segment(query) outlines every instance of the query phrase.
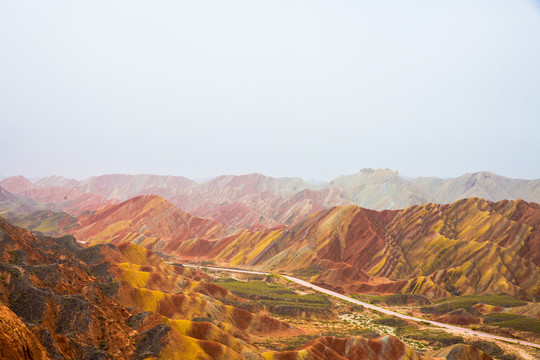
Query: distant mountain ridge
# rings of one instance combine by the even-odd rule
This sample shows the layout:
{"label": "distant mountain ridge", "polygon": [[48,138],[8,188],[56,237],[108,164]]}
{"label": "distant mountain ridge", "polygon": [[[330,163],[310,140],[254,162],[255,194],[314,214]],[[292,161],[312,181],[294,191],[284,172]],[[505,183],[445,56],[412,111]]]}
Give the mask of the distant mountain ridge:
{"label": "distant mountain ridge", "polygon": [[[418,293],[434,299],[452,294],[507,293],[512,296],[529,299],[540,296],[540,204],[518,200],[507,200],[492,202],[477,198],[463,199],[448,205],[430,204],[419,205],[400,210],[375,211],[350,204],[323,209],[288,226],[278,225],[270,228],[254,225],[246,229],[227,227],[214,219],[198,217],[179,209],[160,195],[140,195],[119,203],[105,205],[94,211],[87,211],[77,216],[45,209],[32,212],[25,216],[17,216],[10,212],[4,215],[15,223],[37,232],[49,235],[73,234],[79,241],[91,244],[131,242],[154,251],[196,261],[211,260],[220,264],[254,267],[260,270],[275,272],[284,271],[311,278],[314,282],[353,292],[398,293]],[[17,197],[29,199],[22,195],[15,195],[3,190],[0,205],[18,204]],[[314,190],[304,190],[298,193],[301,199],[309,195],[318,200]],[[291,211],[288,203],[276,204],[276,211]],[[244,218],[246,209],[230,209],[240,219]],[[27,203],[29,211],[35,206],[31,203]],[[270,204],[277,199],[270,197]]]}
{"label": "distant mountain ridge", "polygon": [[120,203],[106,206],[75,219],[60,213],[43,212],[16,221],[21,225],[32,224],[35,230],[43,232],[55,230],[57,235],[72,234],[80,241],[91,245],[105,243],[120,244],[128,241],[153,251],[196,261],[213,261],[222,265],[253,267],[258,270],[273,272],[283,271],[301,276],[310,277],[312,282],[332,287],[340,291],[379,293],[413,293],[435,298],[453,295],[492,293],[503,292],[515,297],[530,299],[540,296],[540,205],[521,200],[492,202],[477,198],[461,200],[448,205],[426,204],[399,210],[376,211],[351,205],[333,207],[306,217],[295,225],[286,227],[239,229],[233,230],[210,218],[200,218],[178,209],[159,195],[141,195]]}
{"label": "distant mountain ridge", "polygon": [[0,186],[13,194],[24,195],[41,202],[65,203],[64,211],[72,213],[96,209],[104,205],[117,203],[138,195],[155,194],[163,197],[178,207],[199,217],[213,217],[225,225],[235,227],[248,227],[260,224],[267,226],[292,225],[305,216],[333,206],[351,204],[375,210],[402,209],[415,205],[430,203],[447,204],[464,198],[477,197],[492,201],[523,199],[532,202],[540,202],[540,179],[530,180],[512,179],[488,172],[479,172],[446,179],[431,177],[421,177],[409,179],[400,176],[397,171],[385,169],[362,169],[356,174],[341,176],[329,182],[314,184],[299,178],[275,178],[258,174],[238,175],[223,175],[201,183],[179,176],[137,175],[112,174],[92,177],[79,181],[58,176],[51,176],[33,182],[21,176],[10,177],[0,181]]}

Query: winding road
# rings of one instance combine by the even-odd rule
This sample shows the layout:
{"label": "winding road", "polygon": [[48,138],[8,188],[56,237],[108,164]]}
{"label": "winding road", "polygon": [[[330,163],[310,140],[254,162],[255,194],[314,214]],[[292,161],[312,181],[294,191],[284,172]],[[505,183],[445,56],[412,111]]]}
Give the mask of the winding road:
{"label": "winding road", "polygon": [[[417,318],[399,313],[377,306],[367,303],[358,300],[330,290],[314,285],[306,281],[288,275],[276,274],[298,284],[337,298],[389,315],[412,321],[424,323],[428,323],[435,326],[453,331],[476,336],[484,338],[504,341],[517,344],[540,348],[539,344],[534,343],[500,336],[477,331],[466,328],[460,327],[426,319]],[[209,270],[233,272],[261,275],[277,275],[269,273],[254,271],[205,266],[204,268]],[[188,265],[183,265],[187,267],[194,267],[203,268],[202,266]]]}

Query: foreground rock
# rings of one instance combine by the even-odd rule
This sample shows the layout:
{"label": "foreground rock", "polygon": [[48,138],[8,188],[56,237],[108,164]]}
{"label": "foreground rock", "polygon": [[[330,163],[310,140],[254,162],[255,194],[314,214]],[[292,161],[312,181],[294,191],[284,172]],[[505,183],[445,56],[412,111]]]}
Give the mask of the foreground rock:
{"label": "foreground rock", "polygon": [[298,350],[278,353],[276,352],[263,354],[266,359],[283,360],[294,360],[298,359],[315,360],[388,360],[433,360],[437,359],[454,360],[492,360],[494,359],[481,351],[469,345],[458,344],[441,350],[430,356],[426,355],[422,355],[414,351],[394,336],[390,335],[386,335],[373,340],[369,340],[362,337],[337,338],[333,337],[321,337],[305,345]]}

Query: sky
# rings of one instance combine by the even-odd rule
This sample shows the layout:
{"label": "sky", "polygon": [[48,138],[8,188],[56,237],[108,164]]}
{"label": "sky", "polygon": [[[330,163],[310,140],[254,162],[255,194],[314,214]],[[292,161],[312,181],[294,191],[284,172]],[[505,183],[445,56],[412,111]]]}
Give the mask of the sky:
{"label": "sky", "polygon": [[390,168],[408,176],[453,177],[476,171],[489,171],[513,178],[540,179],[540,1],[530,0],[466,0],[444,1],[425,0],[345,1],[298,0],[110,1],[0,1],[0,141],[2,152],[0,175],[38,177],[55,174],[79,179],[109,173],[180,175],[198,180],[224,174],[260,173],[274,177],[297,176],[307,179],[328,180],[366,168]]}

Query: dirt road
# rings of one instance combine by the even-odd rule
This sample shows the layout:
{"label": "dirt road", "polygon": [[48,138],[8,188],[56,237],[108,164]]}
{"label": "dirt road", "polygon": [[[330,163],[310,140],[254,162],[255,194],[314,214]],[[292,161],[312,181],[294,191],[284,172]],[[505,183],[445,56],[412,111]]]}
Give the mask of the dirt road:
{"label": "dirt road", "polygon": [[[476,336],[484,338],[504,341],[533,347],[540,348],[539,344],[529,342],[485,333],[457,326],[442,323],[426,319],[417,318],[392,311],[384,308],[360,301],[355,299],[330,290],[314,285],[306,281],[287,275],[280,275],[289,280],[301,285],[337,298],[389,315],[398,317],[404,319],[424,323],[428,323],[435,326],[453,331]],[[276,275],[269,273],[245,270],[211,267],[204,267],[210,270],[234,272],[250,274],[267,275]],[[192,266],[196,268],[201,266]]]}

